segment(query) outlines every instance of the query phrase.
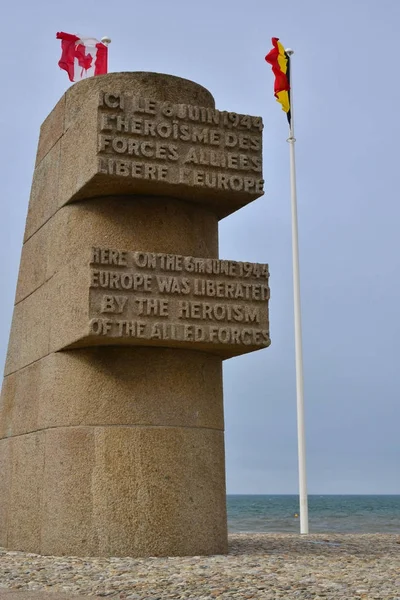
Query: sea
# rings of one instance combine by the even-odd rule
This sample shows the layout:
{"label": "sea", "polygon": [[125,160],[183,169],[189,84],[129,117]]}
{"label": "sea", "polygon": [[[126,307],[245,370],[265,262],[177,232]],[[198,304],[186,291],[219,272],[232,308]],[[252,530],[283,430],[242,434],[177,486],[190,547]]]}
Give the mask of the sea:
{"label": "sea", "polygon": [[[309,495],[308,500],[309,524],[310,533],[400,533],[400,495]],[[297,495],[227,495],[228,529],[230,533],[246,532],[251,533],[264,532],[287,533],[298,533],[300,525],[299,520],[299,500]]]}

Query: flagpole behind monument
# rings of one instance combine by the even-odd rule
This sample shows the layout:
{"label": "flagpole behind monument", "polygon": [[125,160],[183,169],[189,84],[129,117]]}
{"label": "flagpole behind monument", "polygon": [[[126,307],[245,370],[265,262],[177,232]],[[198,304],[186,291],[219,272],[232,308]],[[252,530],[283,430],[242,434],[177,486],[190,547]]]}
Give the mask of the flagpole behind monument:
{"label": "flagpole behind monument", "polygon": [[297,424],[298,440],[299,497],[300,511],[300,533],[305,534],[309,533],[306,464],[305,424],[304,413],[304,394],[301,315],[300,282],[298,235],[297,199],[295,152],[294,118],[293,105],[292,62],[291,57],[295,51],[286,48],[286,53],[289,58],[290,107],[289,142],[290,164],[291,203],[292,225],[292,249],[293,271],[294,308],[295,345],[296,367]]}

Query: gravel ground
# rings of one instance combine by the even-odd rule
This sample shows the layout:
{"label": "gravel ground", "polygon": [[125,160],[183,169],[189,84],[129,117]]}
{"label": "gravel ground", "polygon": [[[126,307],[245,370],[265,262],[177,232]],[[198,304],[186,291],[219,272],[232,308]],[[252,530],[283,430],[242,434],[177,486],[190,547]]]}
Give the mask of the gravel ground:
{"label": "gravel ground", "polygon": [[71,594],[93,595],[130,600],[152,600],[190,598],[201,600],[218,598],[225,599],[325,599],[400,600],[400,536],[379,534],[345,535],[310,535],[306,537],[290,534],[233,534],[229,536],[230,550],[227,556],[168,558],[88,558],[43,556],[0,549],[0,589],[64,592]]}

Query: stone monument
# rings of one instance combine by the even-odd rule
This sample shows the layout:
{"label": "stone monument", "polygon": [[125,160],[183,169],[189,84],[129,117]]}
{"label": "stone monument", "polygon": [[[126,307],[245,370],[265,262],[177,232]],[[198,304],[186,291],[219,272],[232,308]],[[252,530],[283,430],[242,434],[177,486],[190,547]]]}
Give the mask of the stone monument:
{"label": "stone monument", "polygon": [[172,76],[139,72],[110,74],[82,80],[67,91],[44,122],[41,129],[26,226],[0,408],[0,544],[6,548],[49,555],[197,555],[227,552],[222,375],[222,360],[269,346],[268,299],[268,265],[218,259],[218,221],[262,195],[262,118],[216,110],[212,95],[198,84]]}

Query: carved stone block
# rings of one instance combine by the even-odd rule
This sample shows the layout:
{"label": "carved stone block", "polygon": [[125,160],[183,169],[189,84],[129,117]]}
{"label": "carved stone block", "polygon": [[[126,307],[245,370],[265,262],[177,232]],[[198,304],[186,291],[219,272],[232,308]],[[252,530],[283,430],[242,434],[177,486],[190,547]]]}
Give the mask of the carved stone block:
{"label": "carved stone block", "polygon": [[32,186],[0,407],[0,545],[12,549],[45,554],[146,556],[226,553],[227,547],[222,376],[222,360],[269,346],[269,265],[218,259],[218,220],[263,195],[261,118],[217,110],[211,93],[198,84],[172,76],[141,72],[108,74],[89,78],[69,88],[42,125]]}

